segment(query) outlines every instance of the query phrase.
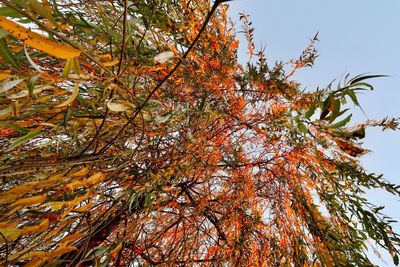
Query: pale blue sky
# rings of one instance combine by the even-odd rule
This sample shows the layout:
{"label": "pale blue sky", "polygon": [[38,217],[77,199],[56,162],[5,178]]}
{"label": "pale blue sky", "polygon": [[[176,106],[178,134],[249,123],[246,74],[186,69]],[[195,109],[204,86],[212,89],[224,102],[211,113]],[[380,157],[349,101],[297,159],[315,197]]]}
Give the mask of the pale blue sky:
{"label": "pale blue sky", "polygon": [[[294,78],[308,88],[323,87],[333,80],[347,73],[354,75],[366,73],[391,75],[391,77],[372,81],[376,90],[360,97],[363,108],[370,119],[380,119],[386,116],[400,117],[400,13],[400,0],[394,0],[332,0],[328,1],[314,0],[277,0],[273,1],[263,0],[235,0],[230,3],[230,14],[238,22],[238,12],[244,12],[249,15],[255,29],[255,43],[257,47],[266,46],[266,55],[271,63],[277,60],[284,61],[298,57],[303,49],[307,46],[309,40],[318,30],[320,43],[316,45],[320,55],[313,69],[302,70]],[[372,129],[367,131],[365,146],[374,152],[362,158],[364,165],[369,171],[384,174],[387,180],[400,184],[399,158],[400,144],[400,132],[383,132],[377,129]],[[379,191],[369,193],[368,197],[373,203],[385,205],[387,214],[400,221],[400,204],[399,199]],[[374,263],[380,266],[393,266],[391,258],[386,254],[382,254],[387,265],[373,255]],[[357,112],[356,119],[361,120],[366,118],[361,112]],[[244,50],[241,50],[240,59],[244,60],[246,56]],[[400,226],[398,222],[395,227],[400,232]]]}

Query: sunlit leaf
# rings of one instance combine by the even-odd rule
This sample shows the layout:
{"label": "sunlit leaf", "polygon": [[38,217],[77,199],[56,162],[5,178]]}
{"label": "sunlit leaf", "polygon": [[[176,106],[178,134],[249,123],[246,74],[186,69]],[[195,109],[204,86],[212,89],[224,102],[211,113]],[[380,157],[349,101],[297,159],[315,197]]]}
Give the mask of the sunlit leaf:
{"label": "sunlit leaf", "polygon": [[174,53],[171,51],[164,51],[166,52],[162,52],[158,54],[154,57],[154,61],[157,63],[163,64],[170,60],[170,59],[174,57]]}
{"label": "sunlit leaf", "polygon": [[18,147],[34,138],[39,136],[42,135],[42,131],[32,131],[21,137],[12,142],[8,148],[8,151],[10,151]]}
{"label": "sunlit leaf", "polygon": [[57,107],[63,107],[67,106],[73,102],[75,100],[79,93],[79,83],[76,83],[74,87],[74,90],[71,96],[64,102],[56,106]]}
{"label": "sunlit leaf", "polygon": [[47,53],[51,55],[56,57],[65,59],[77,57],[80,55],[81,51],[72,47],[68,45],[61,44],[57,42],[51,40],[41,35],[23,27],[16,23],[4,17],[0,17],[0,27],[1,27],[22,41],[26,44],[34,48]]}

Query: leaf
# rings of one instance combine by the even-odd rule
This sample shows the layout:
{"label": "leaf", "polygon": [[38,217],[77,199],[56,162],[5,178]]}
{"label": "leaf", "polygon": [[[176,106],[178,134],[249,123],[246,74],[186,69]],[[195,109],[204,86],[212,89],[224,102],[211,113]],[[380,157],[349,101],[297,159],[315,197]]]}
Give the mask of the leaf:
{"label": "leaf", "polygon": [[66,204],[67,203],[61,201],[59,202],[48,202],[43,205],[50,206],[54,211],[58,211],[62,209],[63,209],[63,208]]}
{"label": "leaf", "polygon": [[110,253],[110,254],[112,257],[116,257],[119,252],[122,248],[122,242],[118,244]]}
{"label": "leaf", "polygon": [[49,219],[45,219],[38,225],[25,227],[21,229],[22,231],[22,235],[31,235],[43,232],[48,229],[49,225],[50,224]]}
{"label": "leaf", "polygon": [[331,128],[339,128],[344,126],[351,120],[352,114],[350,115],[343,120],[335,124],[328,126]]}
{"label": "leaf", "polygon": [[89,172],[90,171],[89,168],[85,167],[80,170],[69,175],[72,177],[77,177],[86,176]]}
{"label": "leaf", "polygon": [[356,95],[353,90],[347,90],[345,91],[347,94],[351,99],[356,106],[359,106],[359,103]]}
{"label": "leaf", "polygon": [[60,242],[61,246],[62,246],[66,247],[68,244],[85,236],[87,235],[80,232],[75,232],[77,233],[67,235],[67,236],[63,238]]}
{"label": "leaf", "polygon": [[34,257],[33,259],[24,265],[24,267],[40,267],[44,265],[44,263],[48,261],[48,258]]}
{"label": "leaf", "polygon": [[76,57],[72,59],[72,68],[74,72],[78,75],[81,75],[81,70],[78,58]]}
{"label": "leaf", "polygon": [[23,90],[15,94],[12,94],[6,97],[9,99],[18,99],[23,98],[27,96],[31,93],[32,97],[34,95],[36,95],[42,91],[44,90],[41,88],[35,88],[37,89],[29,90]]}
{"label": "leaf", "polygon": [[0,89],[0,93],[3,93],[13,88],[19,84],[23,81],[25,80],[23,79],[18,79],[14,80],[3,83],[2,87]]}
{"label": "leaf", "polygon": [[52,256],[57,256],[62,255],[71,251],[77,250],[78,249],[74,246],[61,246],[52,252]]}
{"label": "leaf", "polygon": [[309,108],[305,114],[305,118],[310,119],[310,117],[314,114],[316,109],[316,105],[314,104],[312,104]]}
{"label": "leaf", "polygon": [[0,38],[3,38],[9,35],[9,33],[3,29],[1,27],[0,30]]}
{"label": "leaf", "polygon": [[0,81],[4,80],[5,79],[6,79],[11,76],[11,70],[2,70],[4,71],[0,71]]}
{"label": "leaf", "polygon": [[23,15],[13,9],[9,7],[0,7],[0,16],[6,16],[10,17],[17,18],[23,17]]}
{"label": "leaf", "polygon": [[11,204],[10,205],[11,208],[21,206],[29,206],[43,203],[46,199],[47,198],[45,194],[41,195],[40,195],[24,198],[23,198]]}
{"label": "leaf", "polygon": [[0,55],[4,58],[6,62],[13,66],[15,68],[19,68],[20,66],[17,60],[9,49],[6,43],[2,37],[0,40]]}
{"label": "leaf", "polygon": [[126,104],[118,103],[114,103],[110,101],[106,103],[109,110],[116,112],[122,112],[127,111],[131,109],[132,109],[132,107]]}
{"label": "leaf", "polygon": [[387,75],[359,75],[355,77],[348,82],[350,83],[348,84],[353,85],[361,81],[369,79],[377,78],[388,77]]}
{"label": "leaf", "polygon": [[46,0],[43,0],[42,3],[40,3],[36,0],[27,0],[29,3],[32,10],[33,11],[37,14],[47,19],[53,24],[55,25],[56,23],[52,15],[52,11],[49,4]]}
{"label": "leaf", "polygon": [[25,143],[34,138],[42,134],[42,131],[32,131],[21,137],[12,142],[7,151],[10,151]]}
{"label": "leaf", "polygon": [[393,261],[396,266],[400,265],[399,264],[399,258],[397,254],[396,253],[393,257]]}
{"label": "leaf", "polygon": [[154,62],[162,64],[167,62],[169,60],[174,57],[174,53],[171,51],[165,51],[167,52],[162,52],[158,54],[154,57]]}
{"label": "leaf", "polygon": [[3,116],[13,112],[13,108],[11,107],[10,107],[0,110],[0,116]]}
{"label": "leaf", "polygon": [[93,205],[94,204],[90,203],[89,204],[82,206],[78,208],[75,208],[74,211],[79,212],[87,212],[87,211],[92,209]]}
{"label": "leaf", "polygon": [[305,124],[300,121],[298,121],[297,124],[297,126],[300,132],[305,136],[306,136],[308,130]]}
{"label": "leaf", "polygon": [[27,50],[26,45],[24,45],[24,49],[25,55],[28,60],[28,61],[34,69],[36,69],[38,72],[43,73],[43,71],[32,59],[29,54]]}
{"label": "leaf", "polygon": [[339,99],[333,99],[332,104],[332,112],[330,116],[329,117],[329,121],[330,123],[334,121],[339,115],[340,114],[340,110],[341,104]]}
{"label": "leaf", "polygon": [[74,189],[80,187],[84,186],[84,183],[81,181],[74,181],[70,183],[65,186],[71,191],[74,191]]}
{"label": "leaf", "polygon": [[57,107],[64,107],[72,103],[78,95],[79,91],[79,84],[78,81],[75,85],[73,93],[66,101],[56,106]]}
{"label": "leaf", "polygon": [[7,122],[3,121],[0,121],[0,126],[4,126],[14,130],[17,131],[25,133],[29,133],[30,132],[29,129]]}
{"label": "leaf", "polygon": [[62,73],[62,77],[67,78],[71,71],[73,66],[73,60],[74,59],[70,58],[68,59],[67,59]]}
{"label": "leaf", "polygon": [[93,175],[84,181],[84,183],[86,186],[90,186],[98,183],[104,180],[106,176],[102,173],[100,172],[98,173],[97,173]]}
{"label": "leaf", "polygon": [[0,27],[1,27],[26,44],[34,48],[56,57],[65,59],[77,57],[80,55],[81,51],[76,49],[69,45],[65,45],[51,40],[20,25],[4,17],[0,17]]}
{"label": "leaf", "polygon": [[0,228],[0,232],[2,235],[0,235],[0,244],[5,242],[3,236],[7,239],[7,242],[13,241],[14,240],[21,236],[22,231],[20,229],[14,228]]}
{"label": "leaf", "polygon": [[118,64],[119,63],[119,59],[115,59],[115,60],[108,62],[103,63],[104,66],[107,67],[113,66]]}

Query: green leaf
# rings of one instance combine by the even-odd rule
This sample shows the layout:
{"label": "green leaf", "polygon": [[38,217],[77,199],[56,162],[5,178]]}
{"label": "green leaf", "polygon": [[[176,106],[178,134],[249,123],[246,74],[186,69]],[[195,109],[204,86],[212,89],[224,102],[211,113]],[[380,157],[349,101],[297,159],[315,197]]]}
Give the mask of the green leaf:
{"label": "green leaf", "polygon": [[340,100],[338,99],[333,99],[332,104],[332,113],[329,117],[329,121],[330,123],[332,122],[339,116],[341,104],[340,105]]}
{"label": "green leaf", "polygon": [[330,124],[330,128],[339,128],[344,126],[351,120],[352,114],[350,115],[343,120],[335,124],[331,125]]}
{"label": "green leaf", "polygon": [[64,78],[68,77],[68,76],[70,73],[72,69],[73,65],[73,60],[74,59],[71,58],[67,59],[62,73],[62,77]]}
{"label": "green leaf", "polygon": [[0,126],[2,126],[10,128],[16,131],[22,132],[24,133],[28,133],[30,132],[29,129],[7,122],[3,121],[0,121]]}
{"label": "green leaf", "polygon": [[7,45],[4,39],[0,39],[0,54],[4,59],[7,63],[11,64],[14,68],[19,68],[20,66],[17,60],[7,46]]}
{"label": "green leaf", "polygon": [[308,130],[305,124],[300,121],[297,121],[297,126],[300,132],[303,133],[304,136],[306,136]]}
{"label": "green leaf", "polygon": [[2,38],[10,34],[8,33],[10,32],[5,31],[4,29],[0,28],[0,38]]}
{"label": "green leaf", "polygon": [[347,93],[347,94],[351,99],[356,106],[359,106],[359,103],[356,95],[353,90],[346,90],[345,93]]}
{"label": "green leaf", "polygon": [[17,139],[13,142],[12,142],[10,146],[7,150],[8,151],[10,151],[14,149],[32,139],[42,134],[42,131],[32,131],[21,137]]}
{"label": "green leaf", "polygon": [[310,119],[310,117],[314,114],[316,109],[316,105],[314,104],[312,104],[309,108],[305,114],[305,118]]}
{"label": "green leaf", "polygon": [[377,78],[388,77],[387,75],[359,75],[355,77],[348,82],[350,83],[348,84],[353,85],[361,81],[369,79]]}
{"label": "green leaf", "polygon": [[33,93],[34,87],[36,82],[40,76],[41,75],[37,75],[33,77],[28,80],[27,86],[29,90],[29,93],[30,97],[33,97]]}
{"label": "green leaf", "polygon": [[6,115],[12,112],[13,112],[13,108],[11,107],[10,107],[0,110],[0,116]]}
{"label": "green leaf", "polygon": [[6,16],[10,17],[17,18],[23,17],[23,15],[13,9],[9,7],[0,7],[0,16]]}

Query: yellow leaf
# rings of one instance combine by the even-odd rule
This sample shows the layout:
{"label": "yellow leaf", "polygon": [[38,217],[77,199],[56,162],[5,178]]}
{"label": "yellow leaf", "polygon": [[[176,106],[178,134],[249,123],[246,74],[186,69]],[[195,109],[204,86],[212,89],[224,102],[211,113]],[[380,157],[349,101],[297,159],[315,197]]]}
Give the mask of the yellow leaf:
{"label": "yellow leaf", "polygon": [[19,258],[22,260],[27,260],[36,257],[43,259],[45,259],[51,257],[51,256],[50,252],[44,251],[34,251],[27,253]]}
{"label": "yellow leaf", "polygon": [[48,179],[48,180],[53,182],[60,181],[62,177],[63,179],[64,177],[64,173],[62,173],[54,175],[49,178]]}
{"label": "yellow leaf", "polygon": [[80,170],[71,174],[70,175],[70,176],[75,177],[79,177],[87,175],[89,172],[89,168],[85,167]]}
{"label": "yellow leaf", "polygon": [[19,224],[17,223],[12,223],[9,221],[2,221],[4,222],[0,222],[0,228],[14,228]]}
{"label": "yellow leaf", "polygon": [[24,267],[39,267],[44,265],[44,263],[48,261],[48,258],[46,258],[34,257],[31,261],[24,265]]}
{"label": "yellow leaf", "polygon": [[49,225],[49,219],[45,219],[38,225],[34,226],[24,227],[22,230],[22,235],[30,235],[40,233],[48,229]]}
{"label": "yellow leaf", "polygon": [[0,15],[0,27],[7,31],[17,38],[24,42],[26,44],[34,48],[56,57],[65,59],[77,57],[80,55],[81,51],[76,49],[69,45],[65,45],[51,40],[20,25]]}
{"label": "yellow leaf", "polygon": [[115,60],[108,62],[103,63],[104,66],[107,67],[113,66],[119,63],[119,61],[120,60],[116,59]]}
{"label": "yellow leaf", "polygon": [[111,256],[114,257],[117,255],[122,248],[122,242],[118,244],[110,253]]}
{"label": "yellow leaf", "polygon": [[77,96],[79,92],[79,83],[76,83],[74,89],[73,94],[64,102],[56,106],[57,107],[64,107],[68,105],[74,101]]}
{"label": "yellow leaf", "polygon": [[100,173],[97,173],[93,175],[84,181],[84,184],[88,186],[90,186],[98,183],[104,180],[105,179],[105,175],[103,173],[99,172]]}
{"label": "yellow leaf", "polygon": [[68,59],[67,59],[62,73],[62,77],[67,78],[71,71],[73,66],[73,60],[74,59],[70,58]]}
{"label": "yellow leaf", "polygon": [[78,75],[81,75],[81,70],[78,58],[73,58],[72,68],[74,72]]}
{"label": "yellow leaf", "polygon": [[54,251],[52,253],[53,256],[57,256],[67,253],[71,251],[77,250],[78,249],[74,246],[61,246],[59,247]]}
{"label": "yellow leaf", "polygon": [[[22,232],[20,229],[12,228],[0,228],[0,233],[6,238],[8,242],[16,239],[21,236]],[[0,235],[0,244],[5,242],[4,238]]]}
{"label": "yellow leaf", "polygon": [[49,206],[55,211],[61,210],[66,204],[65,202],[49,202],[44,204],[47,206]]}
{"label": "yellow leaf", "polygon": [[34,196],[21,199],[15,202],[10,205],[11,208],[19,206],[28,206],[43,203],[46,199],[46,195],[44,194],[42,195]]}
{"label": "yellow leaf", "polygon": [[92,205],[94,204],[90,203],[89,204],[82,206],[78,208],[74,209],[74,211],[79,212],[85,212],[89,210],[94,206]]}
{"label": "yellow leaf", "polygon": [[81,181],[76,181],[72,182],[66,185],[67,188],[71,191],[72,191],[76,188],[83,186],[85,184]]}
{"label": "yellow leaf", "polygon": [[30,192],[33,190],[32,186],[24,185],[20,185],[15,187],[0,195],[0,203],[6,203],[14,200],[20,197],[25,194],[25,193]]}
{"label": "yellow leaf", "polygon": [[5,79],[9,77],[10,75],[11,77],[11,70],[2,70],[4,71],[0,71],[0,81]]}
{"label": "yellow leaf", "polygon": [[69,235],[63,238],[60,242],[61,246],[64,247],[65,247],[70,243],[85,236],[86,235],[80,232],[76,232],[76,233]]}

